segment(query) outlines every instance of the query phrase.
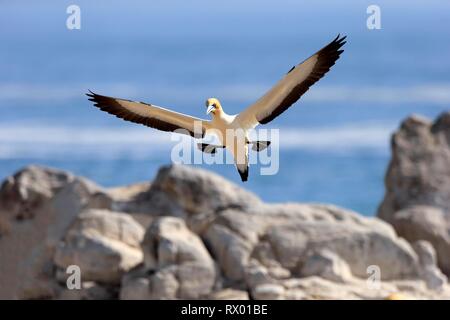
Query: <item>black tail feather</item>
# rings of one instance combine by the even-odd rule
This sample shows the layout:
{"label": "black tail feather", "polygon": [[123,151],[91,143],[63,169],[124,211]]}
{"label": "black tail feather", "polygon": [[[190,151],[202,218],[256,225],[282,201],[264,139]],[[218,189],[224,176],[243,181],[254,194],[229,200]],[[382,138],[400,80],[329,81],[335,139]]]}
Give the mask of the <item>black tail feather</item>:
{"label": "black tail feather", "polygon": [[238,171],[240,175],[242,181],[244,182],[248,180],[249,167],[247,166],[244,171],[241,171],[238,167]]}

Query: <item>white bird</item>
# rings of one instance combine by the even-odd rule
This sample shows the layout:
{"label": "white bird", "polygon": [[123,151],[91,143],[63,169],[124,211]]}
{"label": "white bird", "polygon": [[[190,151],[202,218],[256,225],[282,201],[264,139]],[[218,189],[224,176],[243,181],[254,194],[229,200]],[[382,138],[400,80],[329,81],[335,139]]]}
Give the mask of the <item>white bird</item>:
{"label": "white bird", "polygon": [[203,152],[215,153],[217,148],[228,148],[232,154],[242,181],[247,181],[248,175],[248,145],[252,144],[252,150],[259,151],[265,149],[270,145],[270,141],[249,141],[248,132],[259,124],[265,124],[271,121],[290,107],[315,83],[324,76],[335,63],[343,51],[341,47],[346,43],[345,38],[338,35],[334,40],[310,57],[294,67],[265,94],[261,98],[237,115],[229,115],[225,113],[218,99],[210,98],[206,100],[207,114],[212,114],[212,120],[210,121],[169,110],[156,105],[99,95],[92,92],[86,94],[95,106],[122,119],[165,131],[175,131],[179,133],[189,134],[195,138],[203,138],[205,134],[211,132],[219,137],[220,145],[214,145],[199,143],[199,147]]}

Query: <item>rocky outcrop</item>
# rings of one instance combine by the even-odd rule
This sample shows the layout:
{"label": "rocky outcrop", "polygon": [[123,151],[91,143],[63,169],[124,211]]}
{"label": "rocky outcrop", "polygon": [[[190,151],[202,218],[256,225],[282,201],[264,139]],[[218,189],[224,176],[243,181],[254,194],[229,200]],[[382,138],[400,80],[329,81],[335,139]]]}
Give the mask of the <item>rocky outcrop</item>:
{"label": "rocky outcrop", "polygon": [[0,193],[0,298],[6,299],[11,298],[48,298],[55,297],[58,287],[53,272],[53,255],[57,246],[71,224],[82,210],[89,208],[106,208],[110,206],[111,199],[104,190],[86,179],[77,177],[69,173],[54,169],[30,166],[5,180],[1,186]]}
{"label": "rocky outcrop", "polygon": [[204,233],[205,240],[228,278],[239,281],[245,278],[245,268],[252,258],[275,273],[285,276],[298,273],[302,268],[307,269],[312,263],[311,252],[329,249],[346,261],[354,276],[367,277],[367,266],[378,265],[383,271],[382,278],[387,280],[414,276],[417,272],[417,256],[407,242],[397,237],[393,228],[377,219],[366,218],[349,211],[332,206],[289,204],[286,205],[266,205],[255,210],[244,211],[229,210],[222,212]]}
{"label": "rocky outcrop", "polygon": [[155,299],[172,299],[176,298],[187,299],[195,299],[204,297],[212,292],[216,277],[216,270],[214,262],[199,237],[187,228],[184,220],[174,217],[160,217],[154,221],[147,231],[142,245],[145,258],[143,270],[139,270],[135,276],[131,275],[124,279],[121,294],[122,299],[136,298],[135,291],[141,291],[145,292],[144,298]]}
{"label": "rocky outcrop", "polygon": [[[343,299],[450,298],[450,290],[446,277],[437,266],[435,247],[426,241],[408,242],[399,236],[391,225],[377,218],[364,217],[354,212],[330,205],[308,204],[266,204],[253,194],[212,173],[203,170],[174,165],[162,168],[153,182],[106,190],[86,180],[61,171],[37,167],[28,167],[6,180],[0,189],[0,285],[0,298],[67,299]],[[74,266],[80,270],[79,287],[74,288],[68,285],[72,275],[68,270]]]}
{"label": "rocky outcrop", "polygon": [[144,235],[144,229],[132,217],[126,214],[104,210],[95,210],[91,209],[80,213],[66,232],[66,234],[57,247],[54,256],[54,265],[62,270],[62,275],[69,266],[74,265],[78,266],[82,271],[83,281],[92,281],[111,284],[120,283],[123,274],[143,262],[143,255],[140,245]]}
{"label": "rocky outcrop", "polygon": [[392,158],[385,178],[386,192],[384,199],[378,211],[378,216],[393,225],[398,234],[409,241],[425,240],[431,242],[437,253],[439,265],[445,274],[450,275],[450,204],[450,113],[448,112],[438,117],[436,121],[432,122],[422,117],[412,116],[405,120],[392,138]]}

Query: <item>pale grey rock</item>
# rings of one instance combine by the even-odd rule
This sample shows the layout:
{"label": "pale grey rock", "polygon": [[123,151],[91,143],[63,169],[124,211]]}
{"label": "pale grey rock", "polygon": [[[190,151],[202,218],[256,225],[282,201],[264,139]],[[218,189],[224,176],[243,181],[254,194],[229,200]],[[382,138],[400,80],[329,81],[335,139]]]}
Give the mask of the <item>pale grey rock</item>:
{"label": "pale grey rock", "polygon": [[330,300],[328,299],[339,300],[358,300],[362,299],[381,300],[432,299],[450,299],[450,291],[447,285],[440,291],[430,290],[424,282],[416,279],[412,280],[403,280],[381,281],[378,287],[372,287],[367,285],[367,280],[355,278],[350,282],[336,282],[314,276],[303,278],[291,278],[279,283],[285,288],[284,295],[285,300],[286,299]]}
{"label": "pale grey rock", "polygon": [[203,243],[197,235],[188,229],[183,219],[172,217],[161,217],[156,219],[147,230],[143,244],[145,267],[152,274],[148,277],[150,296],[153,299],[171,299],[175,298],[188,299],[193,299],[200,298],[209,294],[212,292],[216,279],[216,268],[214,263]]}
{"label": "pale grey rock", "polygon": [[30,219],[34,217],[38,208],[42,206],[52,198],[55,193],[74,180],[74,176],[64,171],[49,168],[34,166],[28,166],[15,174],[7,178],[2,184],[0,190],[0,201],[2,214],[2,218],[21,220]]}
{"label": "pale grey rock", "polygon": [[[266,269],[270,269],[271,260],[275,259],[278,265],[294,274],[298,272],[308,253],[312,250],[328,249],[337,255],[348,264],[351,273],[356,277],[367,278],[367,266],[376,265],[382,269],[382,278],[386,280],[413,277],[417,276],[419,264],[417,255],[408,243],[402,239],[397,237],[391,226],[375,218],[362,217],[350,211],[331,206],[286,204],[287,205],[266,205],[249,211],[226,210],[222,212],[203,234],[204,239],[222,269],[225,276],[235,281],[239,281],[246,278],[246,271],[251,259],[262,258],[261,265],[269,265]],[[261,251],[261,246],[265,246],[264,254],[254,252]]]}
{"label": "pale grey rock", "polygon": [[35,166],[30,166],[7,178],[3,183],[0,189],[0,230],[0,299],[13,299],[22,298],[29,299],[50,298],[55,297],[58,291],[58,286],[53,277],[53,267],[52,258],[57,245],[69,226],[81,210],[92,207],[108,207],[111,199],[105,194],[103,189],[88,180],[76,177],[63,171]]}
{"label": "pale grey rock", "polygon": [[72,264],[80,267],[83,281],[94,281],[113,284],[119,283],[123,274],[143,261],[143,255],[139,245],[144,235],[144,230],[132,217],[127,214],[103,210],[96,210],[93,209],[84,211],[78,215],[76,219],[67,232],[63,240],[58,246],[54,256],[54,264],[61,268],[65,269]]}
{"label": "pale grey rock", "polygon": [[335,253],[327,249],[322,249],[317,251],[313,251],[307,254],[305,261],[301,266],[300,271],[300,275],[303,277],[315,276],[319,276],[326,279],[337,282],[344,282],[351,281],[352,277],[351,271],[347,263],[343,260]]}
{"label": "pale grey rock", "polygon": [[[14,199],[0,202],[0,254],[12,260],[0,264],[0,296],[5,298],[104,299],[397,299],[450,299],[448,282],[436,265],[436,255],[431,244],[422,241],[411,244],[398,236],[392,226],[376,218],[367,218],[350,211],[329,205],[263,204],[256,196],[207,171],[179,166],[162,168],[153,184],[146,183],[105,190],[86,180],[63,172],[37,168],[17,174],[18,178],[9,178],[0,191],[0,199]],[[444,239],[446,209],[435,205],[413,205],[396,212],[397,230],[404,228],[419,238],[426,236]],[[76,291],[65,289],[66,267],[70,264],[79,264],[82,272],[82,289]],[[368,279],[367,267],[376,265],[381,271],[380,286],[374,289]],[[20,214],[22,208],[31,208],[32,214]],[[12,291],[5,294],[3,283]],[[21,198],[22,207],[13,200]]]}
{"label": "pale grey rock", "polygon": [[249,264],[245,267],[245,279],[244,277],[245,282],[249,288],[254,288],[260,285],[267,284],[276,284],[277,281],[270,274],[266,267],[262,265],[256,260],[251,260]]}
{"label": "pale grey rock", "polygon": [[419,257],[419,262],[421,266],[420,271],[420,275],[427,285],[428,288],[432,290],[442,290],[447,283],[447,278],[441,271],[437,266],[436,256],[436,252],[430,243],[426,241],[421,240],[414,243],[413,246]]}
{"label": "pale grey rock", "polygon": [[213,292],[207,296],[208,301],[209,300],[249,300],[249,296],[247,291],[232,289],[225,289]]}
{"label": "pale grey rock", "polygon": [[450,274],[450,259],[448,253],[450,249],[450,122],[450,111],[439,116],[434,123],[426,119],[416,116],[410,117],[404,121],[392,138],[392,156],[386,176],[385,181],[386,190],[384,199],[378,211],[378,216],[392,224],[399,235],[411,242],[422,240],[428,241],[435,247],[440,268],[448,275]]}
{"label": "pale grey rock", "polygon": [[282,285],[276,284],[260,284],[255,287],[252,291],[252,298],[256,300],[276,300],[283,299],[285,294],[285,289]]}
{"label": "pale grey rock", "polygon": [[81,282],[81,289],[71,289],[73,290],[65,289],[61,290],[55,299],[62,300],[108,300],[115,299],[117,294],[113,288],[100,285],[94,282]]}
{"label": "pale grey rock", "polygon": [[[150,292],[150,281],[145,275],[137,276],[132,276],[128,275],[124,276],[122,280],[119,298],[122,300],[149,300],[152,298]],[[168,298],[174,298],[176,295],[167,295]]]}
{"label": "pale grey rock", "polygon": [[179,286],[178,281],[175,274],[172,272],[171,267],[166,268],[157,272],[152,269],[147,269],[143,263],[129,272],[125,274],[122,278],[120,293],[120,299],[125,300],[141,300],[164,299],[176,299]]}

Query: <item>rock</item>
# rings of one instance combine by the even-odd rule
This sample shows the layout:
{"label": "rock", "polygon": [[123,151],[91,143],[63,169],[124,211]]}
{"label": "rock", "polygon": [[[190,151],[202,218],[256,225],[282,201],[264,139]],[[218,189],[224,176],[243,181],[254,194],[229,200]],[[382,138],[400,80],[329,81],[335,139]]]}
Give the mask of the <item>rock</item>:
{"label": "rock", "polygon": [[348,264],[332,251],[326,249],[322,249],[318,251],[313,251],[307,254],[306,261],[301,265],[300,274],[303,277],[314,276],[314,275],[322,277],[322,278],[337,282],[344,282],[351,281],[352,275]]}
{"label": "rock", "polygon": [[278,283],[285,288],[284,295],[285,299],[331,300],[352,299],[374,299],[378,300],[385,299],[390,296],[395,296],[412,299],[449,299],[450,293],[447,286],[444,291],[438,292],[433,290],[429,290],[423,282],[415,280],[405,280],[381,281],[377,287],[371,287],[367,285],[367,280],[363,279],[354,278],[352,282],[341,283],[332,281],[315,276],[303,278],[291,278]]}
{"label": "rock", "polygon": [[254,288],[260,285],[269,284],[274,284],[277,282],[276,279],[272,278],[268,271],[266,267],[260,264],[259,261],[252,259],[249,264],[245,268],[245,282],[248,288]]}
{"label": "rock", "polygon": [[81,285],[81,289],[72,289],[74,290],[64,289],[58,294],[57,299],[62,300],[110,300],[115,298],[117,294],[114,289],[114,288],[102,286],[94,282],[83,282]]}
{"label": "rock", "polygon": [[248,292],[242,290],[228,289],[222,289],[224,290],[216,291],[207,296],[207,299],[212,300],[249,300],[249,297]]}
{"label": "rock", "polygon": [[441,271],[437,266],[436,253],[434,249],[430,243],[425,241],[417,241],[413,246],[419,257],[419,262],[421,265],[421,271],[420,275],[427,285],[429,289],[434,290],[442,290],[447,283],[447,278]]}
{"label": "rock", "polygon": [[434,123],[419,117],[413,116],[405,120],[398,131],[392,136],[392,156],[385,180],[386,191],[384,199],[378,211],[378,216],[392,224],[399,235],[412,242],[419,240],[429,241],[436,249],[439,267],[448,275],[450,274],[450,259],[448,254],[450,247],[450,112],[446,112],[437,118]]}
{"label": "rock", "polygon": [[7,217],[18,220],[29,219],[34,217],[36,209],[42,206],[54,196],[54,194],[75,179],[72,175],[63,171],[53,169],[34,166],[29,166],[9,177],[3,182],[0,191],[0,199],[1,209],[3,213],[3,218]]}
{"label": "rock", "polygon": [[[213,261],[203,243],[199,237],[188,229],[183,219],[172,217],[162,217],[156,219],[147,230],[143,244],[145,265],[144,268],[148,275],[148,295],[146,294],[144,298],[156,299],[171,299],[175,298],[186,299],[194,299],[203,297],[211,293],[216,279],[216,269]],[[128,296],[126,293],[121,293],[121,297]]]}
{"label": "rock", "polygon": [[[308,252],[316,250],[327,249],[340,257],[347,263],[352,274],[358,277],[367,278],[367,268],[372,265],[377,265],[382,271],[381,276],[384,280],[405,278],[417,276],[419,264],[417,255],[408,243],[402,239],[397,237],[392,227],[378,219],[362,217],[353,212],[332,206],[286,204],[288,205],[267,205],[246,211],[226,210],[221,213],[205,232],[203,236],[214,257],[218,262],[225,276],[233,281],[240,281],[249,277],[246,269],[251,266],[250,260],[257,260],[262,265],[267,265],[266,270],[278,265],[287,270],[294,275],[299,273],[300,266],[306,259]],[[264,254],[264,261],[259,261],[261,254],[255,254],[255,250],[260,252],[262,244],[273,252]],[[274,258],[275,262],[267,262]]]}
{"label": "rock", "polygon": [[169,266],[158,271],[151,269],[147,269],[143,264],[142,266],[130,272],[123,277],[120,295],[120,299],[125,300],[139,300],[162,299],[177,299],[180,286],[177,276],[177,266]]}
{"label": "rock", "polygon": [[144,265],[140,265],[126,274],[122,277],[120,293],[120,300],[147,300],[151,299],[150,290],[150,282],[145,271]]}
{"label": "rock", "polygon": [[59,245],[55,253],[54,262],[60,268],[65,269],[71,265],[76,265],[80,267],[83,281],[95,281],[103,283],[115,284],[119,283],[123,274],[143,261],[143,256],[140,245],[144,235],[144,230],[132,217],[127,214],[102,210],[96,210],[92,209],[82,212],[78,216],[67,232],[63,240]]}
{"label": "rock", "polygon": [[113,198],[116,206],[122,204],[127,205],[131,202],[135,201],[144,193],[148,192],[151,186],[151,182],[140,182],[142,183],[137,183],[125,186],[114,187],[107,190],[108,194]]}
{"label": "rock", "polygon": [[[446,248],[446,209],[435,204],[414,204],[398,210],[391,217],[396,231],[408,233],[411,238],[433,238],[436,251],[428,241],[415,241],[411,244],[398,236],[391,225],[377,218],[370,218],[330,205],[308,204],[264,204],[257,197],[213,174],[188,167],[172,166],[161,169],[155,182],[105,190],[86,180],[61,171],[36,167],[29,168],[7,179],[0,190],[0,298],[49,299],[338,299],[382,299],[399,296],[415,299],[450,299],[450,287],[436,263],[436,252],[440,262],[439,251]],[[68,290],[66,267],[77,264],[81,270],[81,290]],[[407,125],[412,130],[424,130],[423,120],[418,119]],[[443,130],[445,120],[432,130]]]}
{"label": "rock", "polygon": [[[12,176],[8,177],[2,184],[0,188],[0,208],[3,220],[6,217],[10,219],[21,220],[32,219],[38,210],[42,207],[60,191],[69,185],[82,185],[78,191],[89,193],[89,200],[91,207],[109,207],[111,200],[102,189],[87,179],[76,177],[67,172],[50,168],[36,166],[32,165],[21,170]],[[87,190],[80,190],[83,188]]]}
{"label": "rock", "polygon": [[278,279],[283,279],[291,277],[291,272],[287,269],[282,267],[280,263],[278,262],[270,245],[268,242],[258,242],[255,246],[252,252],[252,257],[261,264],[267,268],[267,273],[271,278]]}
{"label": "rock", "polygon": [[[127,212],[146,229],[151,223],[153,219],[153,215],[148,212],[142,208],[147,202],[145,198],[146,194],[148,193],[151,186],[150,182],[143,182],[125,186],[112,188],[107,190],[107,194],[113,199],[111,207],[112,211]],[[147,208],[147,210],[151,210],[151,208]]]}
{"label": "rock", "polygon": [[263,284],[256,286],[252,291],[252,297],[256,300],[276,300],[283,299],[284,297],[285,290],[283,286],[276,284]]}
{"label": "rock", "polygon": [[34,166],[30,166],[22,170],[5,180],[0,189],[0,218],[2,229],[0,237],[0,298],[5,299],[24,298],[28,299],[51,298],[57,294],[58,286],[53,277],[53,267],[52,260],[55,248],[69,226],[82,209],[92,207],[106,207],[110,205],[110,199],[102,189],[86,179],[76,177],[63,171]]}

